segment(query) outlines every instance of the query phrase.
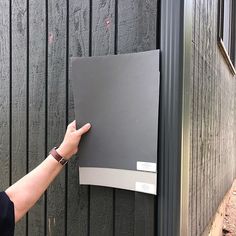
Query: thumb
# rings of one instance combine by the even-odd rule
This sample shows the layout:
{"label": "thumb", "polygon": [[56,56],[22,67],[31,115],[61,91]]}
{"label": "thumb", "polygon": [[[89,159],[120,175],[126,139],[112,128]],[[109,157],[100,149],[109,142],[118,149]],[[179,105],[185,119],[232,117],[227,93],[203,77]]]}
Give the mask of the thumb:
{"label": "thumb", "polygon": [[81,136],[87,132],[89,132],[87,131],[91,128],[91,124],[89,123],[86,124],[76,131],[75,131],[79,137],[80,136]]}

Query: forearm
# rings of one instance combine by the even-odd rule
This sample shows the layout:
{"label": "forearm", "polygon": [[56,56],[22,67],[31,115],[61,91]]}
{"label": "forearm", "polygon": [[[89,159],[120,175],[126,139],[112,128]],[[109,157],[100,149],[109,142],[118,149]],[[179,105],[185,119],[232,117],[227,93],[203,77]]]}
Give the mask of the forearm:
{"label": "forearm", "polygon": [[23,217],[26,213],[36,202],[42,195],[45,191],[49,185],[59,173],[63,167],[60,163],[58,163],[50,154],[42,163],[29,173],[7,189],[6,193],[14,204],[15,210],[15,220],[16,222]]}
{"label": "forearm", "polygon": [[[42,195],[49,185],[64,167],[50,154],[41,164],[17,182],[11,186],[5,191],[6,193],[14,204],[15,214],[15,222],[22,218],[26,213],[36,202]],[[59,147],[56,152],[62,157],[68,160],[77,152],[79,143],[82,135],[88,131],[91,126],[89,123],[80,128],[81,129],[76,130],[76,125],[75,121],[68,125],[66,133],[63,141]]]}

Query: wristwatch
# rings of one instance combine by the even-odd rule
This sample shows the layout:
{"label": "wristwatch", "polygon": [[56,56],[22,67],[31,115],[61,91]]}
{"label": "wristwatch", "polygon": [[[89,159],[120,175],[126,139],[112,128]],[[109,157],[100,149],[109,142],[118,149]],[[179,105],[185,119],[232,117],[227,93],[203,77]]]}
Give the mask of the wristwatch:
{"label": "wristwatch", "polygon": [[57,147],[55,147],[48,153],[51,154],[61,165],[65,166],[64,165],[69,161],[67,160],[63,157],[56,151]]}

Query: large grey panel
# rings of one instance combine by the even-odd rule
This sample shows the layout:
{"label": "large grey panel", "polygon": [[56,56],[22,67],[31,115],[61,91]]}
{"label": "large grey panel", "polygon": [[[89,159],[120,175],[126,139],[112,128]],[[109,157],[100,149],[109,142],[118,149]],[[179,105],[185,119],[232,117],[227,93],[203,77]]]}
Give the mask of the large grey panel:
{"label": "large grey panel", "polygon": [[157,138],[158,116],[159,90],[159,50],[138,53],[81,58],[74,58],[72,64],[73,87],[75,103],[75,114],[77,122],[79,126],[87,122],[91,122],[92,126],[91,130],[82,140],[79,152],[79,165],[82,167],[92,167],[111,168],[133,170],[137,170],[137,161],[156,163],[157,157]]}

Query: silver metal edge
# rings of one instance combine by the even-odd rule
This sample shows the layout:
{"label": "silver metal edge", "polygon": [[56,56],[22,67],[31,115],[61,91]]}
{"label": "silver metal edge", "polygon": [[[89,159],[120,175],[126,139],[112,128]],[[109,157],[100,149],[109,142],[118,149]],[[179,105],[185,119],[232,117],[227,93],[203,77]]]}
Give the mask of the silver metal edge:
{"label": "silver metal edge", "polygon": [[189,166],[190,160],[189,162],[190,156],[190,122],[191,122],[190,118],[191,101],[190,97],[191,85],[192,47],[192,9],[193,5],[192,0],[184,0],[184,4],[183,41],[183,77],[182,92],[183,90],[182,99],[182,120],[181,143],[181,178],[180,201],[180,235],[189,235],[189,228],[188,224],[189,220]]}

